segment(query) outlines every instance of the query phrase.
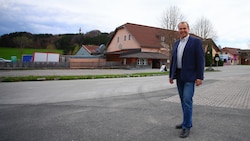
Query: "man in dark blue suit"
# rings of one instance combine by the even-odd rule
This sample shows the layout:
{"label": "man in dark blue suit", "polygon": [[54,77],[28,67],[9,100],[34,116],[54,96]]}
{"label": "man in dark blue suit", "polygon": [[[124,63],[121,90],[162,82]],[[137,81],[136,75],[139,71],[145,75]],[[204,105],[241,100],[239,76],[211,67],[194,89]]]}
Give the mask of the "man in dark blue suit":
{"label": "man in dark blue suit", "polygon": [[187,22],[182,22],[178,24],[178,31],[180,35],[180,39],[175,42],[172,54],[172,58],[170,66],[169,82],[172,84],[174,83],[173,79],[176,79],[177,86],[180,99],[183,113],[183,120],[180,125],[176,125],[176,129],[182,129],[180,136],[182,138],[188,137],[190,132],[190,128],[192,127],[192,120],[193,98],[195,85],[197,86],[201,85],[204,77],[204,52],[202,46],[201,40],[197,38],[193,37],[189,35],[189,26]]}

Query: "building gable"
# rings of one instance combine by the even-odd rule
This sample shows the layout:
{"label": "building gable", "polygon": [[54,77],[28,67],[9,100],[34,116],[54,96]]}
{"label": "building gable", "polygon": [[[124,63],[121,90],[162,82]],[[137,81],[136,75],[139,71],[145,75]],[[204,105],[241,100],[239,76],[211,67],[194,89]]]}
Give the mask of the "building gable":
{"label": "building gable", "polygon": [[166,49],[173,45],[174,41],[176,41],[179,37],[178,32],[164,29],[142,25],[135,24],[129,23],[127,23],[117,28],[116,29],[113,36],[111,40],[108,44],[107,52],[112,52],[119,51],[123,49],[141,49],[142,52],[157,52],[166,54]]}
{"label": "building gable", "polygon": [[223,53],[228,53],[232,55],[238,55],[240,50],[241,49],[235,48],[224,47],[222,50]]}
{"label": "building gable", "polygon": [[210,48],[210,46],[212,50],[210,51],[212,51],[212,55],[213,57],[217,54],[221,54],[221,50],[214,42],[211,38],[207,39],[204,39],[202,43],[203,45],[204,52],[209,53]]}
{"label": "building gable", "polygon": [[84,55],[88,56],[96,53],[96,52],[99,47],[100,46],[88,45],[82,45],[82,46],[76,54],[77,55]]}
{"label": "building gable", "polygon": [[126,30],[125,28],[119,28],[116,32],[111,41],[107,49],[107,52],[114,52],[123,50],[134,49],[139,49],[140,47],[138,43],[131,33]]}
{"label": "building gable", "polygon": [[87,56],[91,56],[91,54],[84,48],[82,46],[76,54],[77,55]]}
{"label": "building gable", "polygon": [[141,47],[156,48],[162,48],[163,47],[161,43],[164,42],[169,39],[169,38],[165,36],[168,35],[170,31],[174,36],[175,31],[172,31],[160,28],[153,27],[142,25],[135,24],[129,23],[128,23],[124,25],[124,26],[134,37],[138,42]]}

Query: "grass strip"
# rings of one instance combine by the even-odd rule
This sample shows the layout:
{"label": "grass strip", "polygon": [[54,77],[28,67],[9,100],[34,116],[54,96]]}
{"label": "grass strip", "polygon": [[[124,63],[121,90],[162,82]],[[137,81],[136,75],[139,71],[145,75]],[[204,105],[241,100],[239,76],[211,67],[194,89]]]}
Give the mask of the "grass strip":
{"label": "grass strip", "polygon": [[140,77],[157,76],[167,75],[170,73],[168,72],[148,72],[144,73],[140,73],[124,74],[112,74],[94,75],[88,75],[70,76],[18,76],[4,77],[0,77],[0,82],[13,82],[30,81],[42,81],[59,80],[70,80],[87,79],[96,79],[113,78],[118,78],[135,77]]}

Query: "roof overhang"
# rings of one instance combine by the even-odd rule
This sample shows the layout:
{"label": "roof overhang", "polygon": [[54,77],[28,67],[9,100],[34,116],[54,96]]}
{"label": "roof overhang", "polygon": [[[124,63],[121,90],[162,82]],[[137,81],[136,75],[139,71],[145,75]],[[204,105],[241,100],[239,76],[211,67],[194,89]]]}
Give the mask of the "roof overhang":
{"label": "roof overhang", "polygon": [[137,58],[152,59],[166,59],[168,58],[167,55],[165,55],[160,53],[146,52],[140,52],[138,53],[128,54],[124,55],[120,55],[120,58]]}
{"label": "roof overhang", "polygon": [[131,54],[136,53],[141,51],[141,49],[128,49],[124,50],[121,50],[113,52],[106,52],[106,54],[120,54],[124,55],[127,54]]}

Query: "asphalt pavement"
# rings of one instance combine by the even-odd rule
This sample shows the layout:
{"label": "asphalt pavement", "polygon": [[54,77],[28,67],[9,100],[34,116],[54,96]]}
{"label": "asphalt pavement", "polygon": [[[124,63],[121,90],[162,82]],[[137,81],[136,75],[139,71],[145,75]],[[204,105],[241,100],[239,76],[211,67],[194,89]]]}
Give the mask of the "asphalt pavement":
{"label": "asphalt pavement", "polygon": [[[202,86],[196,87],[194,99],[193,126],[189,137],[185,139],[178,138],[180,130],[174,129],[175,125],[180,123],[182,117],[180,104],[177,93],[176,86],[168,84],[168,76],[141,77],[139,78],[122,78],[106,79],[55,81],[22,82],[0,83],[0,140],[3,141],[96,141],[177,141],[181,140],[190,141],[248,141],[250,137],[249,131],[250,127],[250,66],[225,66],[216,68],[217,72],[206,72],[204,81]],[[145,72],[160,71],[156,69],[134,70],[83,70],[52,70],[0,71],[1,75],[9,76],[40,75],[62,75],[103,74],[125,74],[139,72]]]}

